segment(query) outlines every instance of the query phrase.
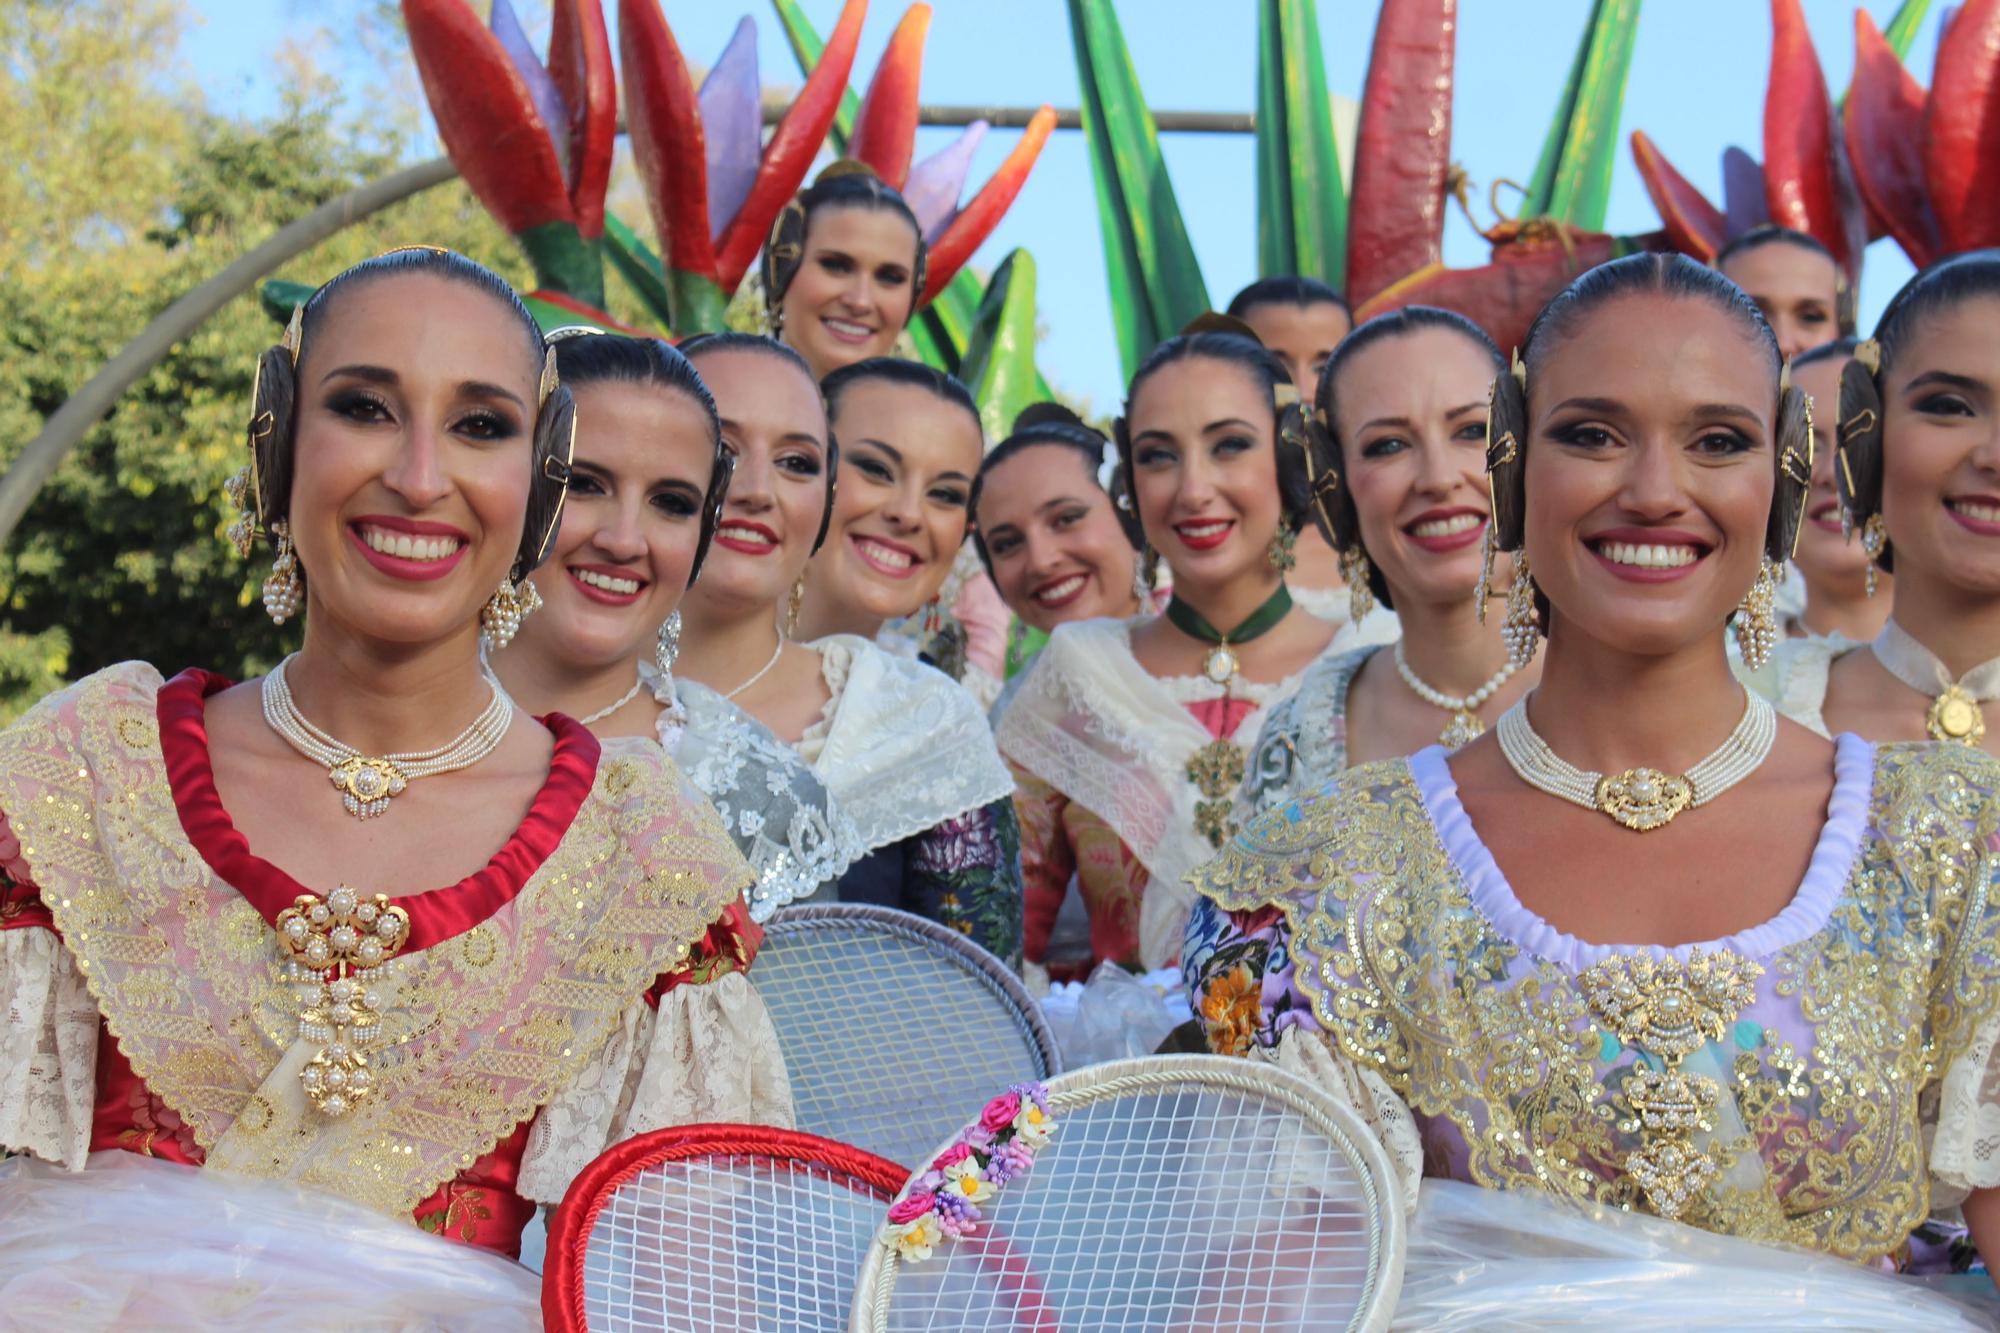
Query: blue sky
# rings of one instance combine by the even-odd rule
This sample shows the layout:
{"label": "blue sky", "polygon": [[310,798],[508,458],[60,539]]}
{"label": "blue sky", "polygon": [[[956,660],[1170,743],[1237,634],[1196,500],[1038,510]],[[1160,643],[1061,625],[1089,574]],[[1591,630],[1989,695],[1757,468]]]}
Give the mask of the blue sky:
{"label": "blue sky", "polygon": [[[1720,150],[1735,142],[1761,157],[1761,117],[1770,39],[1768,7],[1754,0],[1653,0],[1644,7],[1627,93],[1623,131],[1642,127],[1681,170],[1719,202]],[[1034,252],[1046,338],[1039,356],[1048,379],[1105,411],[1122,397],[1086,144],[1079,133],[1057,132],[1014,208],[974,261],[989,268],[1017,245]],[[1590,5],[1588,0],[1461,0],[1452,156],[1469,168],[1482,221],[1486,191],[1494,177],[1528,178]],[[1063,0],[935,0],[924,75],[924,100],[943,103],[1077,105],[1076,72]],[[1158,108],[1246,111],[1254,106],[1256,10],[1248,0],[1121,0],[1120,17],[1148,103]],[[1215,305],[1255,276],[1254,160],[1249,136],[1168,135],[1162,137],[1172,179]],[[195,0],[205,21],[184,52],[220,110],[262,114],[276,104],[267,58],[277,44],[328,23],[335,6],[294,0]],[[792,84],[799,77],[773,12],[764,0],[664,0],[664,10],[691,62],[712,61],[743,13],[757,20],[765,82]],[[1360,95],[1377,6],[1372,0],[1318,0],[1329,85],[1337,95]],[[1803,0],[1823,65],[1836,95],[1846,86],[1853,55],[1853,0]],[[1864,329],[1911,271],[1899,249],[1886,238],[1870,249],[1860,298]],[[1653,230],[1658,221],[1628,154],[1622,147],[1607,226],[1616,233]],[[898,0],[873,0],[862,40],[856,83],[866,78],[903,9]],[[1446,230],[1445,258],[1458,266],[1484,262],[1486,244],[1455,214]],[[1939,20],[1931,15],[1907,60],[1928,85]],[[971,182],[982,182],[1013,143],[1013,132],[993,132],[982,147]],[[804,9],[824,33],[840,10],[839,0],[803,0]],[[919,157],[951,141],[953,130],[921,131]],[[1883,26],[1897,7],[1893,0],[1865,4]]]}

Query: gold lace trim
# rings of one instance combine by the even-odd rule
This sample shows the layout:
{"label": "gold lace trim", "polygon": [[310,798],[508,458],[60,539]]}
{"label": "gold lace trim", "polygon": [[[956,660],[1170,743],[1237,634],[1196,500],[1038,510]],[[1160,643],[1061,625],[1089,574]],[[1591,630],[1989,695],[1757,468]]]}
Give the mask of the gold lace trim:
{"label": "gold lace trim", "polygon": [[[1689,1191],[1679,1218],[1708,1229],[1870,1261],[1899,1251],[1930,1206],[1925,1138],[1945,1071],[2000,1006],[2000,915],[1988,900],[1995,875],[2000,776],[1991,759],[1950,746],[1879,746],[1867,830],[1846,887],[1820,932],[1761,960],[1766,974],[1726,987],[1676,1084],[1664,1079],[1664,1053],[1627,1040],[1632,1017],[1594,1013],[1580,978],[1546,961],[1529,961],[1470,903],[1402,761],[1354,768],[1323,795],[1262,817],[1194,877],[1197,889],[1231,911],[1279,905],[1291,924],[1294,973],[1318,1024],[1347,1056],[1382,1074],[1422,1117],[1450,1119],[1464,1145],[1469,1180],[1493,1188],[1533,1188],[1633,1209],[1654,1206],[1627,1164],[1648,1145],[1647,1120],[1671,1107],[1712,1121],[1679,1141],[1712,1163],[1704,1189]],[[1813,1036],[1804,1050],[1755,1017],[1758,1007],[1796,1014]],[[1690,1080],[1695,1073],[1714,1085],[1712,1106]]]}
{"label": "gold lace trim", "polygon": [[217,879],[186,840],[164,776],[154,708],[160,676],[140,663],[105,671],[46,702],[0,739],[0,799],[63,937],[134,1072],[186,1121],[210,1164],[324,1188],[391,1215],[403,1214],[489,1150],[578,1075],[655,977],[672,969],[751,877],[708,805],[687,800],[666,758],[635,749],[601,761],[593,791],[558,848],[513,902],[470,931],[391,964],[393,999],[372,1063],[379,1095],[338,1121],[311,1115],[298,1093],[298,1065],[311,1056],[297,1037],[296,1006],[275,933],[234,889]]}

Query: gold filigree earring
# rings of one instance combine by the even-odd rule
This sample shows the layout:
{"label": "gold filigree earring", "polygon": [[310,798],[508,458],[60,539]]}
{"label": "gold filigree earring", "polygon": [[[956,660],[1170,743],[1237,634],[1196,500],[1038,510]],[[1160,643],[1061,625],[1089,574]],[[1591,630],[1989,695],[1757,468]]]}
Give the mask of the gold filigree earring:
{"label": "gold filigree earring", "polygon": [[1511,661],[1517,670],[1526,667],[1533,658],[1541,631],[1535,604],[1535,589],[1525,548],[1513,553],[1513,577],[1508,593],[1506,614],[1503,621],[1502,636]]}
{"label": "gold filigree earring", "polygon": [[495,592],[481,609],[481,639],[490,652],[505,649],[517,634],[522,621],[542,606],[542,600],[532,581],[524,578],[517,583],[510,575],[504,578]]}
{"label": "gold filigree earring", "polygon": [[264,606],[273,623],[281,626],[298,613],[303,601],[303,587],[288,521],[281,519],[270,524],[270,533],[275,549],[272,571],[262,585],[262,598]]}
{"label": "gold filigree earring", "polygon": [[1752,671],[1761,669],[1768,661],[1777,640],[1778,633],[1775,615],[1777,589],[1782,570],[1778,563],[1767,558],[1761,562],[1758,575],[1732,620],[1731,629],[1736,639],[1745,666]]}
{"label": "gold filigree earring", "polygon": [[1297,563],[1295,552],[1298,532],[1282,521],[1267,549],[1267,559],[1272,568],[1282,576],[1293,570]]}
{"label": "gold filigree earring", "polygon": [[1369,582],[1370,565],[1363,547],[1358,543],[1340,552],[1339,563],[1342,577],[1348,588],[1350,620],[1357,624],[1374,610],[1377,601]]}
{"label": "gold filigree earring", "polygon": [[786,610],[782,627],[783,637],[788,640],[795,638],[801,616],[806,581],[803,572],[791,587],[788,597]]}
{"label": "gold filigree earring", "polygon": [[1865,593],[1869,597],[1875,596],[1878,584],[1878,571],[1883,557],[1888,548],[1889,540],[1885,522],[1879,512],[1869,516],[1862,525],[1860,531],[1861,544],[1869,562],[1866,571]]}

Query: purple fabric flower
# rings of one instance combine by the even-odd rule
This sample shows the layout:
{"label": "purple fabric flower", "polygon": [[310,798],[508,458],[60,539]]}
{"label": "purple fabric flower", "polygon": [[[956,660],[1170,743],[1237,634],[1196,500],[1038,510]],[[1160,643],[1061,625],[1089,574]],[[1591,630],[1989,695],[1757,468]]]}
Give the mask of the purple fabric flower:
{"label": "purple fabric flower", "polygon": [[977,1224],[983,1219],[980,1210],[968,1200],[960,1196],[948,1192],[937,1196],[936,1207],[942,1231],[948,1236],[956,1238],[976,1233]]}

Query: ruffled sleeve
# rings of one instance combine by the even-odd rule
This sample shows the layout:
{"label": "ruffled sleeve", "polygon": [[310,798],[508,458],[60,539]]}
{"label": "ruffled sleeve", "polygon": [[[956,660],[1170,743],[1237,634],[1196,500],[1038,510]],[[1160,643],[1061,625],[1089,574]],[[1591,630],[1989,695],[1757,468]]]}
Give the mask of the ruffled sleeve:
{"label": "ruffled sleeve", "polygon": [[2000,1018],[2000,761],[1960,746],[1919,743],[1877,747],[1878,826],[1912,893],[1905,911],[1926,924],[1933,960],[1926,1038],[1938,1076],[1925,1106],[1934,1199],[1940,1206],[1955,1206],[1972,1190],[2000,1186]]}
{"label": "ruffled sleeve", "polygon": [[53,928],[17,839],[0,813],[0,1149],[27,1153],[80,1171],[90,1148],[99,1014],[73,958]]}
{"label": "ruffled sleeve", "polygon": [[738,902],[691,949],[688,961],[622,1014],[619,1027],[590,1066],[536,1117],[523,1160],[519,1189],[524,1196],[545,1204],[557,1204],[578,1172],[605,1149],[635,1135],[671,1125],[722,1122],[793,1127],[792,1092],[768,1010],[745,974],[761,933]]}

